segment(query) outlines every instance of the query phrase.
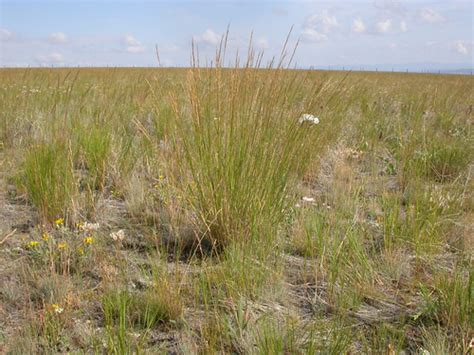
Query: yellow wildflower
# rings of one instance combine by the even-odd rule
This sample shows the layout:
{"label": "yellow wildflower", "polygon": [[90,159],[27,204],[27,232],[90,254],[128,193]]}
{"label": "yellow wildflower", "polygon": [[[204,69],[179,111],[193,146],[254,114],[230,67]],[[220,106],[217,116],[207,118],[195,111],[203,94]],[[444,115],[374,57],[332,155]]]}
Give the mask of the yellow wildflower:
{"label": "yellow wildflower", "polygon": [[84,240],[83,240],[86,245],[91,245],[93,242],[93,237],[89,236],[87,237],[85,237]]}
{"label": "yellow wildflower", "polygon": [[51,307],[55,313],[59,314],[63,312],[65,310],[57,304],[52,304]]}
{"label": "yellow wildflower", "polygon": [[28,248],[34,248],[39,245],[39,242],[37,241],[30,241],[27,245]]}
{"label": "yellow wildflower", "polygon": [[58,218],[60,219],[56,219],[54,222],[57,227],[63,226],[64,224],[64,218]]}
{"label": "yellow wildflower", "polygon": [[59,243],[58,244],[58,249],[62,250],[67,248],[68,244],[67,246],[67,243],[63,242]]}
{"label": "yellow wildflower", "polygon": [[42,235],[42,240],[44,241],[48,241],[50,238],[49,234],[46,232],[45,231]]}
{"label": "yellow wildflower", "polygon": [[77,250],[79,255],[84,255],[84,249],[81,247],[80,246]]}

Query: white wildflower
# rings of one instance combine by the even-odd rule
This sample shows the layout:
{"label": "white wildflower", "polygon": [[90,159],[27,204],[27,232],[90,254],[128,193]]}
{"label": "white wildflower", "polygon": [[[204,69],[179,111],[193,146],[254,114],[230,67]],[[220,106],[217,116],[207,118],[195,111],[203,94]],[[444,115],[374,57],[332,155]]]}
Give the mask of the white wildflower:
{"label": "white wildflower", "polygon": [[124,239],[125,235],[125,234],[124,230],[120,229],[120,230],[116,232],[112,232],[110,235],[111,238],[115,241],[122,241]]}
{"label": "white wildflower", "polygon": [[316,125],[320,123],[320,122],[319,118],[313,115],[309,114],[304,114],[298,119],[298,123],[300,124],[304,124],[302,123],[307,122],[311,124],[312,125]]}
{"label": "white wildflower", "polygon": [[91,232],[96,231],[98,230],[100,226],[99,223],[94,223],[84,222],[84,224],[80,227],[82,227],[81,229],[86,232]]}
{"label": "white wildflower", "polygon": [[316,200],[312,197],[310,197],[304,196],[302,199],[303,202],[313,202]]}

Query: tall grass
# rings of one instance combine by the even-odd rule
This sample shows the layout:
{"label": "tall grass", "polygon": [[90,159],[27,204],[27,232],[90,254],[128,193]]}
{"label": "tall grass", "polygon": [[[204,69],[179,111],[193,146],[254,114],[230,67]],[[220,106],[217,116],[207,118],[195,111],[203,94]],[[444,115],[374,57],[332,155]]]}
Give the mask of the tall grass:
{"label": "tall grass", "polygon": [[[314,141],[318,139],[319,128],[307,123],[299,124],[298,119],[303,113],[314,113],[319,96],[326,83],[322,81],[310,81],[307,73],[287,70],[291,60],[284,49],[280,59],[271,61],[267,66],[262,66],[262,55],[254,52],[251,43],[247,59],[242,65],[237,58],[232,68],[223,68],[227,39],[223,38],[215,59],[215,67],[207,68],[199,67],[198,52],[194,53],[194,65],[188,72],[187,79],[177,97],[176,90],[170,93],[173,114],[171,139],[179,171],[177,181],[201,229],[202,237],[210,240],[214,246],[221,247],[231,242],[243,242],[256,238],[262,241],[274,239],[278,228],[293,201],[293,190],[297,178],[301,178],[314,152],[311,148]],[[328,122],[332,117],[324,117]]]}
{"label": "tall grass", "polygon": [[72,162],[70,147],[65,141],[61,140],[47,142],[42,142],[34,144],[26,151],[25,157],[18,182],[23,187],[26,192],[27,196],[37,209],[41,218],[45,221],[53,221],[54,219],[63,217],[72,211],[74,197],[77,191],[76,181],[74,176]]}
{"label": "tall grass", "polygon": [[93,126],[85,128],[79,131],[80,134],[78,138],[80,148],[82,155],[82,161],[87,172],[86,185],[93,190],[103,190],[106,184],[107,170],[107,162],[110,157],[111,151],[111,141],[112,137],[109,127],[94,125]]}

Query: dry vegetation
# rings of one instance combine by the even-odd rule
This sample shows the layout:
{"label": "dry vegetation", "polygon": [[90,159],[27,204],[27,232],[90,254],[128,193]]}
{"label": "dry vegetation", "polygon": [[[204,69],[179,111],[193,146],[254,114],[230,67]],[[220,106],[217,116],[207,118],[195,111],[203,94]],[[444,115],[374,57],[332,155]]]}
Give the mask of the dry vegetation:
{"label": "dry vegetation", "polygon": [[[0,353],[262,353],[410,353],[421,354],[468,353],[474,326],[473,211],[473,125],[474,83],[473,77],[382,73],[328,73],[285,70],[276,62],[273,69],[260,69],[257,57],[232,69],[2,69],[0,74]],[[298,118],[306,112],[320,117],[320,124],[298,123]]]}

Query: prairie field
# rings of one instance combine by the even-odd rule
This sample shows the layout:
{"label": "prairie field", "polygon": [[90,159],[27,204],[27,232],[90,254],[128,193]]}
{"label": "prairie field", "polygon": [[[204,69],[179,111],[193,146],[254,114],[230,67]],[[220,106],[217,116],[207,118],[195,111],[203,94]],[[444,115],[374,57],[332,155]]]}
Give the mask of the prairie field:
{"label": "prairie field", "polygon": [[181,68],[0,69],[0,353],[23,354],[37,353],[310,354],[472,354],[474,323],[474,135],[474,76],[293,70],[278,62],[264,66],[254,57],[231,68],[218,66]]}

